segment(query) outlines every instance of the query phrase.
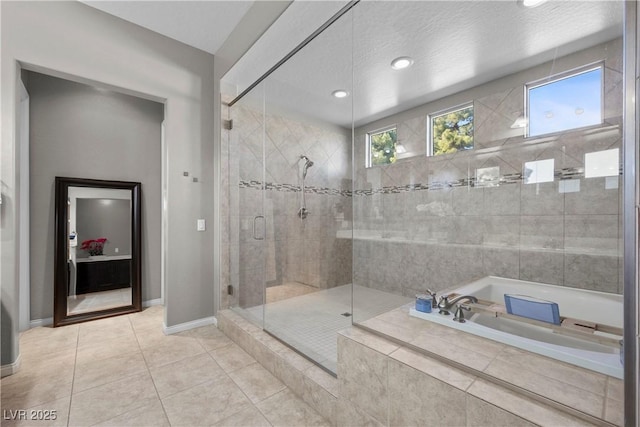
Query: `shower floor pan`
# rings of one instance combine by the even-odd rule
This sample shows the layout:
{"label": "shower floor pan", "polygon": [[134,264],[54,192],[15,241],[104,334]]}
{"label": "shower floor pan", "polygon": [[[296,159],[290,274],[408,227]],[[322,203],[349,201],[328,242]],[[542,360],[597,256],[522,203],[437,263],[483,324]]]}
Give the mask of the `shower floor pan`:
{"label": "shower floor pan", "polygon": [[265,322],[264,329],[334,374],[337,366],[337,332],[351,326],[352,322],[360,322],[409,303],[412,299],[356,285],[353,288],[353,308],[351,303],[352,297],[352,285],[343,285],[334,288],[322,290],[304,295],[245,309],[237,310],[259,326],[264,313]]}

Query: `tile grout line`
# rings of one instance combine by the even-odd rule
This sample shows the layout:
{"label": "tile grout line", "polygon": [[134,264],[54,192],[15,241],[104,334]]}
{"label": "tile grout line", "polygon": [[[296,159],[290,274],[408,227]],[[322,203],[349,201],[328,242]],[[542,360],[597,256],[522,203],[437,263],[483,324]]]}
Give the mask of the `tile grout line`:
{"label": "tile grout line", "polygon": [[[140,374],[140,372],[136,372],[125,376],[119,379],[111,380],[101,384],[95,385],[85,389],[79,391],[78,393],[82,393],[93,389],[129,378],[136,375]],[[102,360],[106,360],[111,359],[125,355],[133,354],[137,351],[133,351],[127,352],[122,353],[102,359]],[[79,345],[76,349],[76,361],[74,364],[74,384],[75,382],[75,371],[77,367],[78,362],[77,361],[77,352],[79,349]],[[139,351],[144,360],[144,354],[139,346]],[[135,334],[135,330],[132,329],[137,342],[137,337]],[[79,336],[78,339],[79,342]],[[145,363],[146,366],[146,360]]]}
{"label": "tile grout line", "polygon": [[[258,411],[262,413],[255,403],[254,404],[250,397],[246,393],[233,379],[227,372],[223,370],[224,374],[240,391],[247,399],[250,405],[257,409]],[[231,414],[219,421],[222,421],[228,418],[241,412],[243,410],[239,410]],[[262,414],[269,424],[272,425],[264,414]],[[237,369],[231,372],[235,372],[245,368],[245,367]],[[259,364],[257,360],[253,363],[246,366],[250,366],[255,363]],[[259,403],[269,398],[266,398],[257,403]]]}
{"label": "tile grout line", "polygon": [[[160,398],[160,400],[172,397],[176,395],[192,388],[216,380],[215,379],[207,379],[192,385],[192,386],[185,389],[179,390]],[[190,357],[197,357],[206,354],[211,357],[211,358],[217,366],[219,366],[222,372],[222,373],[217,376],[221,376],[224,371],[211,355],[206,350],[205,353],[195,355],[186,357],[188,358],[177,360],[179,361],[169,363],[161,366],[150,367],[149,370],[152,369],[165,367],[174,363],[181,362],[185,360]],[[153,375],[151,375],[153,381],[155,387],[155,380],[153,380]]]}
{"label": "tile grout line", "polygon": [[[266,416],[251,399],[245,392],[230,375],[230,373],[239,371],[245,368],[254,364],[259,364],[257,365],[262,366],[253,356],[248,353],[252,358],[254,362],[242,367],[229,372],[222,368],[210,350],[205,349],[206,352],[213,360],[222,369],[222,373],[233,383],[248,400],[251,406],[258,410],[269,424],[269,425],[273,426]],[[277,394],[284,390],[281,390],[266,398],[257,403],[259,403]],[[223,420],[241,412],[241,410],[227,416]],[[227,347],[234,343],[232,340],[231,342],[218,348]],[[245,351],[240,346],[237,347]],[[285,389],[288,388],[285,384]]]}
{"label": "tile grout line", "polygon": [[160,397],[157,387],[146,358],[143,350],[139,340],[137,331],[133,324],[129,316],[129,321],[131,325],[137,343],[144,362],[146,368],[152,383],[154,387],[155,392],[164,414],[165,418],[171,427],[171,421],[168,416],[166,409],[162,400]]}
{"label": "tile grout line", "polygon": [[[187,337],[189,338],[193,338],[202,348],[205,352],[194,355],[185,357],[181,359],[162,365],[151,367],[148,364],[141,347],[141,351],[148,371],[157,394],[160,403],[166,418],[171,426],[171,421],[166,410],[163,400],[160,396],[156,384],[155,380],[150,372],[151,368],[161,368],[171,364],[183,361],[191,357],[199,356],[205,354],[209,356],[216,365],[220,367],[222,373],[218,376],[226,375],[231,381],[235,383],[218,363],[210,352],[210,351],[206,349],[202,343],[200,338],[196,337]],[[184,392],[198,386],[211,382],[212,380],[205,380],[183,390],[176,391],[176,392],[163,397],[168,398]],[[240,412],[239,410],[225,418],[225,419]],[[137,333],[135,335],[139,345],[140,346]],[[254,406],[251,400],[248,401]],[[218,348],[226,347],[227,345]],[[135,334],[135,327],[134,332]]]}
{"label": "tile grout line", "polygon": [[[289,387],[274,375],[256,359],[251,356],[255,361],[252,363],[236,370],[232,371],[227,374],[231,380],[245,395],[253,406],[256,406],[256,403],[259,403],[285,390]],[[253,366],[251,365],[256,365],[264,369],[267,373],[275,378],[278,382],[284,386],[284,388],[279,390],[276,392],[262,399],[255,403],[252,400],[248,395],[242,388],[229,374],[235,372],[237,372],[241,370]]]}
{"label": "tile grout line", "polygon": [[[79,392],[80,393],[86,392],[97,388],[130,378],[137,375],[141,374],[143,372],[138,372],[125,376],[125,377],[88,388]],[[95,425],[112,420],[127,413],[140,408],[144,406],[138,406],[140,407],[130,409],[130,410],[120,413],[106,420],[102,420],[92,425]],[[139,347],[141,355],[145,363],[145,367],[150,376],[151,376],[146,365],[146,361],[144,359],[144,355]],[[132,325],[132,330],[137,342],[137,335],[135,335],[135,330]],[[130,319],[128,319],[130,323],[131,324]],[[114,357],[119,357],[117,356],[111,356]],[[133,351],[129,353],[134,353]],[[124,354],[129,354],[128,352]]]}
{"label": "tile grout line", "polygon": [[601,418],[606,420],[607,409],[607,405],[609,398],[609,387],[610,379],[607,375],[607,377],[605,377],[604,392],[604,397],[603,402],[602,413]]}
{"label": "tile grout line", "polygon": [[[273,424],[262,409],[257,405],[254,405],[256,408],[262,415],[267,422],[272,426],[273,426]],[[291,390],[287,386],[285,389],[281,390],[278,392],[269,397],[264,399],[260,402],[258,403],[261,403],[279,394],[283,393],[287,390]],[[297,398],[297,396],[293,392],[292,390],[292,394]]]}
{"label": "tile grout line", "polygon": [[77,365],[77,357],[79,344],[80,328],[79,324],[76,339],[76,343],[74,359],[73,368],[72,381],[69,402],[69,406],[67,414],[67,427],[69,426],[70,422],[70,418],[73,399],[75,381],[75,377]]}
{"label": "tile grout line", "polygon": [[[230,373],[239,371],[249,366],[256,364],[266,370],[269,374],[273,376],[273,374],[267,369],[254,357],[243,349],[238,344],[238,348],[239,348],[249,354],[254,361],[254,362],[248,365],[238,369],[228,372],[222,368],[224,374],[231,380],[246,397],[251,405],[256,409],[271,426],[273,425],[264,412],[259,408],[257,404],[265,401],[274,396],[287,390],[290,390],[288,386],[281,381],[281,380],[274,376],[280,383],[284,385],[284,388],[263,399],[256,403],[254,403],[251,399],[232,377],[231,378]],[[218,348],[227,347],[235,343],[232,341],[226,345]],[[214,356],[207,350],[209,354],[216,363],[218,363]],[[241,411],[232,414],[225,418],[225,419],[236,414],[240,412]],[[271,352],[273,350],[267,349]]]}

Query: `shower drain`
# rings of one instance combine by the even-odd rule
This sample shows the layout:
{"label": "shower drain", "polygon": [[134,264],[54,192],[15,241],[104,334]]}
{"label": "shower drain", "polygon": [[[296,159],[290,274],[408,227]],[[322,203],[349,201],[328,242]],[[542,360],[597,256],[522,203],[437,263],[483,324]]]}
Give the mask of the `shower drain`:
{"label": "shower drain", "polygon": [[351,315],[351,313],[347,312],[343,313],[341,315],[346,317],[350,317]]}

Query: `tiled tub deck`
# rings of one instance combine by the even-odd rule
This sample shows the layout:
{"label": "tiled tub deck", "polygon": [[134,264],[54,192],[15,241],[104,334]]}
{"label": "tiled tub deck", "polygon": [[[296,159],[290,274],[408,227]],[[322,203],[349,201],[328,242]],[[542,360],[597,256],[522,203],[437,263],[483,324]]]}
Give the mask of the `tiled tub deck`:
{"label": "tiled tub deck", "polygon": [[[414,425],[427,426],[516,426],[623,425],[623,382],[619,380],[425,321],[408,316],[408,305],[363,322],[362,326],[375,330],[375,334],[355,326],[338,333],[338,379],[333,377],[237,314],[227,310],[218,313],[219,327],[306,402],[337,426],[373,425],[380,426]],[[385,334],[389,339],[382,338],[378,333]]]}
{"label": "tiled tub deck", "polygon": [[[365,321],[362,325],[390,338],[384,339],[355,327],[342,333],[338,338],[338,370],[341,398],[351,401],[352,406],[383,424],[390,425],[544,425],[552,426],[585,425],[623,425],[623,381],[598,373],[410,316],[407,305]],[[366,366],[367,376],[362,373],[362,366]],[[453,407],[467,410],[452,411]],[[383,379],[376,388],[377,379]]]}

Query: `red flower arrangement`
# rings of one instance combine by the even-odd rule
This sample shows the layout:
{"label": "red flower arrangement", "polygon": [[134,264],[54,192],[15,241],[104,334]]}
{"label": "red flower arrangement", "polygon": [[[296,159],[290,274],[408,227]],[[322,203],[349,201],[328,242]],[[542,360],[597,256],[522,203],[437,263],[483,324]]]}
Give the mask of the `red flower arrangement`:
{"label": "red flower arrangement", "polygon": [[105,238],[100,238],[96,239],[92,239],[86,240],[82,242],[81,249],[88,251],[90,256],[104,255],[103,254],[104,243],[108,240]]}

